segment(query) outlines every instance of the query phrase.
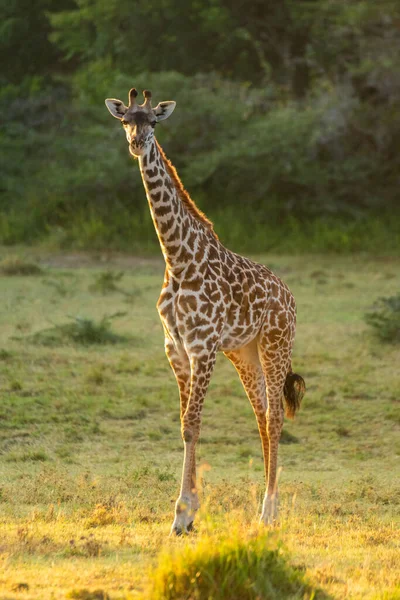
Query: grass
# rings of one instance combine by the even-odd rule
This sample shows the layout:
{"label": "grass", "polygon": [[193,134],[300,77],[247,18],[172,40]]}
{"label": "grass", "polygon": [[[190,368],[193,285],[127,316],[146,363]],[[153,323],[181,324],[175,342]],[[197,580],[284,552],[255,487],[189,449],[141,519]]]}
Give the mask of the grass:
{"label": "grass", "polygon": [[[199,451],[202,505],[195,534],[188,539],[168,539],[174,503],[178,493],[182,456],[177,388],[163,351],[163,336],[155,306],[163,277],[163,261],[133,259],[120,255],[96,257],[83,254],[35,257],[44,274],[33,277],[1,276],[0,353],[0,599],[66,598],[123,600],[153,598],[155,581],[164,586],[173,568],[176,577],[196,579],[195,565],[201,563],[203,572],[221,575],[223,585],[230,581],[229,565],[240,557],[244,586],[271,584],[266,565],[273,555],[278,561],[271,576],[283,572],[276,594],[283,598],[285,582],[297,581],[295,593],[307,599],[314,593],[337,599],[395,600],[400,595],[399,543],[399,508],[400,346],[379,342],[362,317],[377,297],[392,297],[400,286],[400,260],[387,258],[307,256],[299,257],[258,257],[282,276],[292,289],[298,302],[298,325],[294,367],[306,380],[308,390],[296,421],[286,422],[280,450],[280,483],[281,525],[268,535],[257,523],[263,491],[263,467],[256,423],[233,367],[220,356],[205,403]],[[26,339],[50,327],[63,327],[68,315],[80,315],[98,325],[106,314],[125,313],[112,322],[113,333],[127,339],[111,344],[77,344],[66,338],[51,346],[29,343]],[[115,291],[90,288],[105,272],[123,273],[123,290],[140,296],[132,303]],[[193,598],[204,596],[193,587]]]}

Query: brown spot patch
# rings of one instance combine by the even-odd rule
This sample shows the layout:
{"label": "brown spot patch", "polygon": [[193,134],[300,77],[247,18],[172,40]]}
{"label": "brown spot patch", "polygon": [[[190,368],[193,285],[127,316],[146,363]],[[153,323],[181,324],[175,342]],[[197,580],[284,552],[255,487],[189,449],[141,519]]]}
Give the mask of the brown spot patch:
{"label": "brown spot patch", "polygon": [[158,173],[159,171],[157,167],[156,166],[152,169],[150,168],[146,169],[146,176],[150,178],[155,177]]}
{"label": "brown spot patch", "polygon": [[173,215],[169,220],[164,222],[160,223],[159,228],[161,233],[164,234],[173,226],[175,220]]}
{"label": "brown spot patch", "polygon": [[183,281],[181,285],[182,290],[183,289],[195,291],[199,291],[201,289],[202,283],[203,283],[201,278],[196,278],[196,279],[189,281]]}
{"label": "brown spot patch", "polygon": [[150,191],[158,187],[161,187],[163,184],[163,182],[161,178],[158,179],[153,182],[149,181],[146,182],[146,184],[149,191]]}
{"label": "brown spot patch", "polygon": [[196,311],[197,307],[197,300],[195,296],[194,295],[190,295],[184,296],[180,295],[178,301],[183,310],[187,312],[192,311]]}
{"label": "brown spot patch", "polygon": [[160,205],[162,206],[157,206],[153,207],[154,213],[158,216],[164,216],[168,215],[171,211],[171,207],[168,205]]}

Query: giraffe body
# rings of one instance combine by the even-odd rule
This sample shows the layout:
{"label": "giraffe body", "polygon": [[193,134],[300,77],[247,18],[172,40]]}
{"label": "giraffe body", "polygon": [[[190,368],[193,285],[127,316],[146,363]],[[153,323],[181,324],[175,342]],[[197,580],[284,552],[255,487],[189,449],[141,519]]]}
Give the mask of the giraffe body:
{"label": "giraffe body", "polygon": [[[283,326],[289,320],[295,326],[295,303],[293,297],[285,284],[266,267],[232,253],[215,240],[207,240],[213,246],[218,257],[211,266],[208,260],[206,251],[203,257],[204,265],[200,264],[193,283],[184,279],[178,282],[166,269],[165,282],[157,307],[163,324],[176,345],[182,345],[187,352],[196,351],[194,345],[204,343],[204,346],[215,340],[218,350],[228,353],[246,345],[257,337],[266,322],[273,324],[275,318],[278,328]],[[289,307],[289,315],[285,314]]]}
{"label": "giraffe body", "polygon": [[293,415],[304,392],[304,380],[291,371],[291,358],[296,322],[296,308],[294,298],[285,284],[266,267],[232,252],[220,243],[209,220],[195,205],[184,188],[176,172],[154,137],[154,123],[169,116],[175,106],[174,102],[160,103],[155,109],[151,108],[149,92],[144,92],[146,100],[142,106],[135,105],[136,90],[131,90],[128,109],[120,100],[107,100],[106,104],[113,115],[122,121],[132,153],[138,160],[152,217],[166,263],[164,283],[157,305],[165,336],[165,350],[177,381],[180,393],[182,435],[185,452],[180,495],[177,501],[172,531],[178,533],[190,530],[195,513],[199,506],[196,484],[195,446],[199,436],[203,403],[218,351],[222,351],[235,366],[253,408],[258,424],[263,450],[267,486],[261,518],[267,524],[276,519],[277,501],[276,481],[278,445],[283,422],[283,395],[287,401],[288,414]]}

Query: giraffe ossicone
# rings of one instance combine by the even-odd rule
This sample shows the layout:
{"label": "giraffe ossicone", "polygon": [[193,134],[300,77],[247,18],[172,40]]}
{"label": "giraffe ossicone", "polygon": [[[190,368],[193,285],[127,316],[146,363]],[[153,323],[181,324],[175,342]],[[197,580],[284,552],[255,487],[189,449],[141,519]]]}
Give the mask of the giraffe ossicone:
{"label": "giraffe ossicone", "polygon": [[180,493],[176,505],[171,533],[181,534],[190,531],[199,503],[196,482],[196,465],[195,450],[200,431],[202,406],[218,352],[222,351],[236,368],[257,419],[264,457],[266,488],[261,517],[263,523],[273,523],[277,517],[277,468],[278,446],[282,428],[285,403],[287,416],[293,417],[305,392],[304,378],[292,372],[291,359],[296,323],[296,303],[288,287],[269,269],[229,250],[221,244],[210,221],[195,204],[183,186],[175,169],[154,137],[155,124],[171,115],[177,104],[173,101],[161,102],[153,109],[149,90],[144,92],[145,99],[142,105],[136,104],[137,91],[131,88],[128,107],[120,100],[108,98],[105,102],[110,113],[121,121],[128,141],[130,153],[138,160],[151,214],[166,264],[164,281],[157,307],[165,335],[165,350],[179,386],[181,427],[184,446],[184,458]]}

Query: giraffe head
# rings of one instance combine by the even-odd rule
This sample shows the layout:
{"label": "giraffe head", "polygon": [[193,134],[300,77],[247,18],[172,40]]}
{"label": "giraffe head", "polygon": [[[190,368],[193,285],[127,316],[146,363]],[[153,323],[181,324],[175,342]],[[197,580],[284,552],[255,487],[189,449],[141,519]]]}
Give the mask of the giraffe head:
{"label": "giraffe head", "polygon": [[106,99],[105,103],[110,113],[116,118],[120,120],[124,128],[129,145],[129,150],[132,155],[137,157],[145,153],[147,147],[151,142],[154,136],[154,129],[157,122],[164,120],[171,115],[176,105],[175,101],[167,101],[161,102],[153,109],[151,105],[151,92],[146,89],[143,93],[145,100],[143,104],[139,105],[135,102],[138,94],[136,89],[132,88],[129,93],[129,105],[127,108],[122,101],[115,99]]}

